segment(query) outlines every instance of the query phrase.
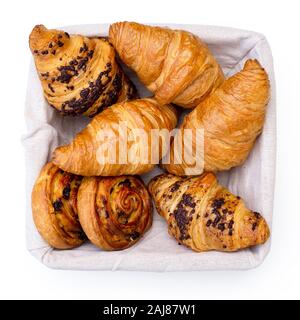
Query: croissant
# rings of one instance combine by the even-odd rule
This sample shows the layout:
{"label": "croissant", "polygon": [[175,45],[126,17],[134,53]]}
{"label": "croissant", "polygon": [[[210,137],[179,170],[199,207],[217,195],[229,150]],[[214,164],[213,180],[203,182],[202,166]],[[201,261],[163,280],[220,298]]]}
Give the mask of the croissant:
{"label": "croissant", "polygon": [[185,108],[194,108],[219,86],[224,80],[224,76],[222,70],[206,45],[196,36],[188,32],[180,30],[172,30],[165,28],[148,26],[132,22],[119,22],[111,25],[109,31],[109,40],[114,46],[123,62],[135,71],[137,75],[142,82],[150,91],[154,93],[155,97],[160,104],[174,103]]}
{"label": "croissant", "polygon": [[240,197],[236,196],[219,184],[213,173],[205,173],[200,176],[194,177],[180,177],[169,174],[163,174],[152,179],[149,184],[149,190],[154,200],[158,213],[167,220],[169,233],[180,243],[198,252],[211,250],[228,251],[233,251],[264,243],[269,238],[270,232],[267,224],[263,217],[258,213],[247,209],[244,202]]}
{"label": "croissant", "polygon": [[119,250],[127,248],[136,243],[140,238],[150,227],[152,223],[152,205],[150,196],[144,184],[138,177],[130,176],[121,176],[117,177],[84,177],[78,193],[78,211],[80,222],[87,236],[92,243],[105,250]]}
{"label": "croissant", "polygon": [[[178,175],[201,174],[203,170],[208,171],[216,171],[227,170],[231,168],[242,164],[246,159],[263,127],[270,89],[268,76],[257,60],[247,60],[242,71],[239,72],[228,79],[212,94],[185,117],[180,129],[181,133],[180,139],[175,139],[170,149],[170,157],[164,166],[169,173]],[[192,155],[199,165],[180,156],[183,149],[184,134],[186,129],[191,129],[194,135],[189,144],[185,144],[186,154]],[[196,149],[201,144],[196,141],[196,129],[203,129],[204,144],[204,152],[197,157]]]}
{"label": "croissant", "polygon": [[65,32],[57,30],[49,30],[42,25],[36,25],[30,34],[29,43],[35,62],[38,73],[43,89],[45,97],[51,106],[58,110],[62,115],[74,115],[83,114],[91,117],[98,113],[105,108],[117,102],[131,99],[137,97],[137,93],[133,84],[125,75],[117,63],[115,57],[115,52],[112,46],[105,39],[97,38],[90,38],[79,35],[70,35]]}
{"label": "croissant", "polygon": [[51,162],[45,165],[42,169],[39,176],[36,181],[32,193],[32,211],[35,224],[42,237],[53,247],[59,249],[66,249],[76,247],[80,245],[85,241],[86,237],[82,230],[78,219],[77,208],[77,194],[82,178],[82,177],[74,175],[64,172]]}
{"label": "croissant", "polygon": [[[151,134],[152,129],[166,129],[170,131],[176,126],[177,118],[175,109],[173,107],[166,105],[161,106],[153,99],[148,98],[126,102],[116,104],[97,115],[83,131],[79,133],[69,145],[59,147],[54,151],[53,158],[53,162],[62,169],[69,172],[86,176],[106,176],[131,175],[144,173],[151,170],[155,164],[151,160],[153,153],[158,154],[159,159],[167,153],[169,146],[162,136],[162,143],[156,152],[151,146]],[[139,140],[139,134],[142,130],[146,135],[146,141]]]}

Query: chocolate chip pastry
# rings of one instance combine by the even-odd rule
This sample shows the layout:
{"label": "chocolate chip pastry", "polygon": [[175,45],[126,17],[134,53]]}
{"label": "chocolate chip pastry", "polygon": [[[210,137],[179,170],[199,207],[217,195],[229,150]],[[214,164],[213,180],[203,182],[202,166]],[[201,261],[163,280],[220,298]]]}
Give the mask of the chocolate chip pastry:
{"label": "chocolate chip pastry", "polygon": [[83,229],[91,242],[97,246],[105,250],[119,250],[127,248],[135,244],[150,227],[152,223],[152,205],[150,196],[142,180],[134,176],[121,176],[117,177],[84,177],[78,193],[78,209],[79,219]]}
{"label": "chocolate chip pastry", "polygon": [[82,179],[83,178],[63,171],[50,162],[45,165],[41,171],[39,176],[36,181],[32,193],[32,211],[35,224],[42,237],[53,247],[59,249],[67,249],[76,247],[80,245],[85,241],[86,237],[79,223],[77,212],[77,193]]}
{"label": "chocolate chip pastry", "polygon": [[105,108],[115,103],[132,99],[137,97],[136,89],[133,84],[125,75],[116,61],[114,49],[106,39],[96,38],[90,38],[79,35],[70,35],[65,32],[57,30],[49,30],[42,25],[38,25],[33,28],[29,38],[29,43],[35,62],[36,67],[43,89],[45,97],[51,106],[58,110],[62,115],[76,115],[81,114],[92,117]]}
{"label": "chocolate chip pastry", "polygon": [[149,184],[149,190],[154,200],[158,213],[167,220],[169,233],[180,243],[198,252],[211,250],[226,251],[235,251],[256,245],[262,244],[268,240],[270,234],[268,226],[264,218],[258,213],[247,209],[243,200],[239,197],[234,195],[229,191],[218,183],[216,176],[212,173],[205,173],[200,176],[194,177],[180,177],[169,174],[163,174],[152,179]]}

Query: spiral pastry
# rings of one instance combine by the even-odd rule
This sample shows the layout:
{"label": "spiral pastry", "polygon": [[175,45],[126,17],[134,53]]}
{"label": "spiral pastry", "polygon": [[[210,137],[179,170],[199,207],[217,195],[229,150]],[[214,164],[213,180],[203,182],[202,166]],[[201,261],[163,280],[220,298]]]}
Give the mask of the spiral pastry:
{"label": "spiral pastry", "polygon": [[77,195],[82,177],[64,172],[52,163],[48,162],[42,169],[39,176],[36,181],[32,193],[32,211],[35,224],[42,237],[53,247],[59,249],[66,249],[76,247],[82,244],[86,238],[79,223],[77,211]]}
{"label": "spiral pastry", "polygon": [[152,206],[151,199],[147,190],[143,183],[139,178],[132,176],[121,176],[117,177],[84,177],[78,193],[78,212],[81,225],[90,241],[97,246],[105,250],[119,250],[127,248],[136,243],[140,238],[150,227],[152,223]]}
{"label": "spiral pastry", "polygon": [[38,73],[43,89],[45,97],[51,106],[58,110],[62,115],[75,115],[82,114],[91,117],[95,115],[105,108],[117,102],[125,101],[137,97],[137,93],[133,84],[125,75],[116,61],[114,49],[106,39],[100,38],[90,38],[79,35],[70,35],[65,32],[57,30],[49,30],[42,25],[36,25],[32,31],[29,38],[29,43],[35,62]]}

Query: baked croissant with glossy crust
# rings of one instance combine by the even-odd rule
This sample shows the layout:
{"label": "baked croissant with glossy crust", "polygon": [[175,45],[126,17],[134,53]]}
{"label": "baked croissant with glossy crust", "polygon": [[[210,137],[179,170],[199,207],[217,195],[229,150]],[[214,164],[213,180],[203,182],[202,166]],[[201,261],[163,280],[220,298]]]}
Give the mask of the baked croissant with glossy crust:
{"label": "baked croissant with glossy crust", "polygon": [[90,38],[79,35],[70,35],[65,32],[57,30],[49,30],[42,25],[35,26],[30,35],[29,42],[34,58],[39,77],[42,85],[45,97],[51,106],[58,110],[62,115],[74,115],[83,114],[91,117],[103,110],[105,108],[117,102],[131,99],[137,97],[136,89],[133,84],[125,75],[116,61],[114,48],[109,44],[107,40],[98,38]]}
{"label": "baked croissant with glossy crust", "polygon": [[42,237],[53,247],[59,249],[67,249],[79,246],[85,241],[86,237],[79,223],[77,211],[77,194],[81,181],[82,177],[67,173],[63,171],[50,162],[45,165],[41,171],[39,176],[36,181],[32,193],[32,211],[35,224]]}
{"label": "baked croissant with glossy crust", "polygon": [[173,30],[165,28],[148,26],[132,22],[119,22],[111,25],[109,31],[109,40],[114,46],[123,62],[135,71],[138,77],[149,90],[154,93],[155,97],[159,103],[163,104],[174,103],[185,108],[192,108],[196,106],[218,87],[224,80],[224,75],[219,65],[206,45],[196,36],[188,32],[180,30]]}
{"label": "baked croissant with glossy crust", "polygon": [[132,176],[121,176],[117,177],[84,177],[78,193],[78,212],[81,225],[90,241],[97,246],[105,250],[119,250],[127,248],[136,243],[140,238],[150,227],[152,223],[152,205],[150,196],[145,186],[140,178]]}
{"label": "baked croissant with glossy crust", "polygon": [[[270,90],[268,76],[257,60],[248,60],[245,64],[243,70],[237,73],[228,79],[212,94],[185,117],[181,127],[182,139],[175,140],[170,149],[170,159],[169,164],[164,165],[168,172],[179,175],[200,174],[203,172],[203,166],[193,169],[195,164],[186,161],[184,157],[180,157],[185,129],[191,129],[194,135],[193,139],[191,144],[186,144],[187,154],[196,154],[195,150],[197,145],[195,137],[196,129],[203,129],[204,141],[204,171],[216,171],[227,170],[231,168],[242,164],[246,159],[263,127],[267,105],[269,98]],[[198,159],[198,163],[203,163],[203,153]]]}
{"label": "baked croissant with glossy crust", "polygon": [[[126,174],[131,175],[144,173],[151,170],[155,165],[151,160],[152,155],[151,140],[151,129],[166,129],[170,131],[176,126],[177,120],[176,111],[172,106],[166,105],[161,106],[153,99],[148,98],[130,101],[116,104],[96,116],[84,130],[79,133],[69,145],[59,147],[54,151],[53,158],[53,162],[61,168],[66,171],[86,176],[116,176]],[[166,140],[162,142],[156,153],[159,159],[167,153],[169,146]],[[144,144],[139,140],[138,133],[142,130],[146,135],[146,140]],[[113,151],[111,155],[108,151],[114,150],[111,146],[115,146],[115,152]],[[115,159],[110,157],[115,154]],[[107,133],[107,140],[104,139]],[[111,138],[108,133],[112,134]],[[127,150],[123,150],[125,146]]]}
{"label": "baked croissant with glossy crust", "polygon": [[234,251],[256,245],[263,244],[269,238],[270,232],[267,224],[263,217],[258,213],[247,209],[243,200],[239,197],[234,195],[224,187],[218,184],[218,181],[213,173],[204,173],[203,175],[195,177],[180,177],[169,174],[163,174],[152,179],[149,184],[149,190],[154,200],[158,213],[167,220],[169,233],[180,243],[198,252],[211,250],[228,251]]}

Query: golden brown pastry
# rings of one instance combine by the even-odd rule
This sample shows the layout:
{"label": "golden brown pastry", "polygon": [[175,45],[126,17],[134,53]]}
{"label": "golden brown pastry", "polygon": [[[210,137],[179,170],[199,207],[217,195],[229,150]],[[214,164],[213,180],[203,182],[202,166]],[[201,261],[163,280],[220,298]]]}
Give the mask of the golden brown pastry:
{"label": "golden brown pastry", "polygon": [[[53,158],[53,162],[61,168],[66,171],[86,176],[116,176],[126,174],[131,175],[144,173],[151,170],[155,165],[151,160],[152,153],[151,142],[151,129],[166,129],[170,131],[176,126],[177,120],[176,112],[173,107],[166,105],[161,106],[153,99],[140,99],[128,102],[118,103],[107,109],[95,117],[85,129],[77,135],[69,145],[59,147],[54,151]],[[153,152],[160,158],[167,153],[169,145],[166,141],[160,145],[159,149]],[[146,132],[146,143],[141,143],[138,137],[139,130]],[[106,139],[106,133],[113,133],[113,138],[110,139],[108,134]],[[109,152],[112,150],[111,145],[116,147],[116,152]],[[116,154],[115,159],[110,156]],[[123,150],[126,146],[127,150]]]}
{"label": "golden brown pastry", "polygon": [[31,32],[29,40],[30,47],[33,55],[38,73],[44,92],[45,97],[52,107],[58,110],[62,115],[74,115],[83,114],[91,117],[103,110],[105,108],[117,102],[131,99],[137,97],[136,90],[133,84],[125,75],[117,63],[115,57],[115,52],[112,46],[105,39],[95,38],[90,38],[79,35],[70,35],[65,32],[57,30],[49,30],[42,25],[37,25]]}
{"label": "golden brown pastry", "polygon": [[59,249],[66,249],[76,247],[82,244],[86,238],[79,223],[77,212],[77,194],[81,181],[82,177],[64,172],[51,162],[45,165],[41,171],[39,176],[36,181],[32,193],[32,211],[35,224],[42,237],[53,247]]}
{"label": "golden brown pastry", "polygon": [[[203,129],[204,139],[204,171],[216,171],[227,170],[231,168],[242,164],[246,159],[263,127],[267,105],[269,98],[270,90],[268,76],[257,60],[248,60],[245,64],[244,69],[228,79],[211,95],[186,116],[180,128],[182,133],[187,129],[191,129],[195,135],[196,129]],[[180,152],[180,144],[183,140],[173,144],[170,150],[170,163],[164,166],[168,172],[178,175],[189,175],[195,164],[189,164],[184,159],[179,159]],[[188,153],[195,155],[196,143],[196,139],[193,139],[193,143],[186,146]],[[201,174],[203,168],[196,168],[192,174]],[[198,163],[202,162],[199,156]],[[176,159],[183,160],[182,162]]]}
{"label": "golden brown pastry", "polygon": [[152,179],[149,184],[149,190],[155,202],[156,207],[159,214],[167,220],[169,233],[180,243],[198,252],[211,250],[228,251],[234,251],[256,245],[262,244],[268,240],[270,234],[268,226],[263,217],[258,213],[247,209],[244,202],[240,197],[236,196],[219,184],[213,173],[204,173],[203,175],[195,177],[180,177],[169,174],[163,174]]}
{"label": "golden brown pastry", "polygon": [[123,62],[135,71],[138,77],[149,90],[154,93],[155,97],[160,104],[174,103],[185,108],[192,108],[198,105],[202,101],[224,81],[224,76],[222,70],[206,45],[196,36],[188,32],[180,30],[173,30],[165,28],[148,26],[132,22],[119,22],[111,25],[109,31],[109,40],[114,46]]}
{"label": "golden brown pastry", "polygon": [[78,192],[78,211],[80,222],[86,234],[91,242],[97,246],[105,250],[119,250],[127,248],[136,243],[140,238],[150,227],[152,223],[152,205],[150,196],[142,181],[138,177],[130,176],[120,176],[118,177],[88,177],[84,178]]}

